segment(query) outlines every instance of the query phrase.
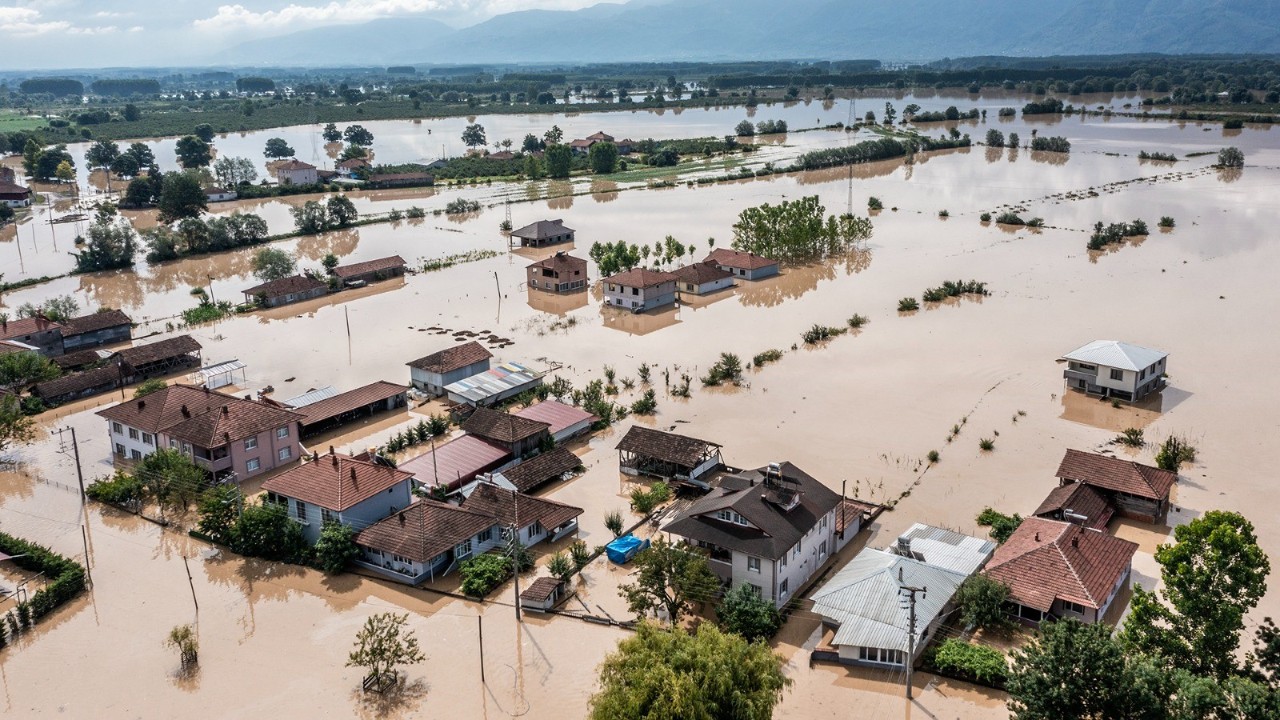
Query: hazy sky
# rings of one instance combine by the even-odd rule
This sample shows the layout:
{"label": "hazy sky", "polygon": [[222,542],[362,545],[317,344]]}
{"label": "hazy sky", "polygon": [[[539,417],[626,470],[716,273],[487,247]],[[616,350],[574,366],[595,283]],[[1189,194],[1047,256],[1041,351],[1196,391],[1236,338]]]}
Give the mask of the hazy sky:
{"label": "hazy sky", "polygon": [[468,25],[505,12],[533,9],[576,9],[595,4],[601,0],[243,0],[228,2],[193,0],[0,0],[0,69],[43,67],[98,67],[178,64],[197,61],[237,42],[319,26],[362,22],[378,18],[412,16],[429,17],[457,26]]}

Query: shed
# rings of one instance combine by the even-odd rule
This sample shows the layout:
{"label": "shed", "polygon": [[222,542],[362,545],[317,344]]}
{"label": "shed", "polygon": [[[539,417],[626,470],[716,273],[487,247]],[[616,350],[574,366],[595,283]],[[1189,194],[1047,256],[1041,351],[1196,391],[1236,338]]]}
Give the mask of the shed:
{"label": "shed", "polygon": [[408,387],[384,381],[379,381],[339,394],[317,399],[301,407],[294,407],[302,416],[301,433],[304,438],[380,412],[406,407]]}
{"label": "shed", "polygon": [[518,395],[542,383],[542,375],[519,363],[509,362],[449,384],[443,389],[451,402],[471,405],[475,407],[486,407]]}
{"label": "shed", "polygon": [[346,285],[358,282],[372,282],[390,278],[403,276],[405,272],[406,262],[400,255],[395,255],[372,260],[344,265],[339,265],[333,269],[333,274]]}
{"label": "shed", "polygon": [[215,389],[236,384],[237,374],[241,383],[246,382],[245,363],[236,359],[231,360],[203,367],[190,375],[189,380],[192,384],[211,389]]}
{"label": "shed", "polygon": [[273,307],[306,300],[322,296],[328,292],[328,283],[307,275],[295,275],[262,283],[242,291],[247,302],[256,303],[264,307]]}
{"label": "shed", "polygon": [[69,353],[109,344],[128,342],[131,338],[132,323],[131,318],[118,309],[103,309],[97,312],[67,320],[62,330],[64,352]]}
{"label": "shed", "polygon": [[616,447],[619,451],[620,469],[622,473],[630,475],[647,475],[664,479],[674,479],[695,482],[704,475],[722,464],[720,445],[695,438],[632,425]]}
{"label": "shed", "polygon": [[71,374],[36,384],[32,389],[31,393],[48,405],[55,405],[111,391],[121,385],[121,369],[114,364],[98,368]]}
{"label": "shed", "polygon": [[492,353],[475,340],[459,344],[407,363],[410,368],[411,384],[416,388],[437,396],[444,395],[446,386],[458,381],[489,370]]}
{"label": "shed", "polygon": [[412,473],[417,484],[428,487],[441,486],[450,491],[456,490],[482,473],[497,469],[512,458],[509,452],[474,436],[463,435],[457,438],[441,444],[425,453],[399,464],[400,469]]}
{"label": "shed", "polygon": [[537,579],[526,589],[519,596],[521,608],[531,611],[544,612],[551,610],[561,601],[565,588],[565,583],[557,578],[544,576]]}
{"label": "shed", "polygon": [[548,483],[562,478],[582,466],[581,459],[566,448],[558,447],[523,461],[496,474],[521,493],[528,493]]}
{"label": "shed", "polygon": [[199,365],[202,345],[189,335],[182,335],[156,342],[124,349],[117,354],[124,366],[126,382],[135,382],[154,376],[164,374]]}

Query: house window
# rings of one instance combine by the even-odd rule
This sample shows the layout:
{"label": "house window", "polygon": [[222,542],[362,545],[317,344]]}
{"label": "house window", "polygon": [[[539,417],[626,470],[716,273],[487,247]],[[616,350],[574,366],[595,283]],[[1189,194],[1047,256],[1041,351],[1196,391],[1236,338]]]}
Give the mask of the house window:
{"label": "house window", "polygon": [[321,515],[322,523],[328,523],[337,521],[337,519],[333,512],[328,509],[321,507]]}
{"label": "house window", "polygon": [[482,543],[489,542],[492,540],[493,533],[492,528],[490,528],[480,532],[478,535],[478,541]]}
{"label": "house window", "polygon": [[528,537],[531,541],[536,536],[542,534],[545,530],[539,521],[535,521],[528,529]]}
{"label": "house window", "polygon": [[873,663],[895,665],[902,665],[905,653],[900,650],[870,647],[859,647],[859,658],[864,661]]}
{"label": "house window", "polygon": [[748,583],[748,587],[752,590],[756,597],[762,597],[762,588],[757,585]]}
{"label": "house window", "polygon": [[129,428],[128,435],[131,440],[139,440],[139,431],[134,428]]}
{"label": "house window", "polygon": [[785,556],[785,552],[779,560],[779,568],[783,568],[787,567],[788,560],[786,554]]}
{"label": "house window", "polygon": [[827,526],[828,519],[827,516],[823,516],[820,521],[819,528],[825,530]]}
{"label": "house window", "polygon": [[747,567],[748,571],[759,573],[761,570],[761,562],[759,558],[749,556],[747,559]]}
{"label": "house window", "polygon": [[792,559],[796,559],[801,551],[801,543],[797,543],[797,545],[793,548],[792,555]]}
{"label": "house window", "polygon": [[255,436],[244,440],[243,444],[246,451],[252,450],[257,448],[258,444],[257,437]]}
{"label": "house window", "polygon": [[1068,601],[1063,601],[1063,606],[1065,611],[1080,615],[1084,615],[1086,613],[1086,609],[1083,605]]}
{"label": "house window", "polygon": [[251,472],[256,471],[260,469],[260,460],[257,458],[252,458],[246,461],[246,471]]}
{"label": "house window", "polygon": [[277,429],[276,433],[276,437],[280,439],[287,438],[289,435],[289,428],[286,426]]}
{"label": "house window", "polygon": [[120,422],[112,422],[112,432],[116,434],[123,434],[123,428]]}
{"label": "house window", "polygon": [[141,460],[143,456],[141,452],[135,449],[136,450],[131,450],[131,458],[136,461],[137,460]]}
{"label": "house window", "polygon": [[779,585],[779,593],[780,597],[784,597],[788,594],[789,588],[789,580],[784,578]]}
{"label": "house window", "polygon": [[185,443],[185,441],[182,445],[182,452],[188,455],[192,455],[192,447],[190,443]]}
{"label": "house window", "polygon": [[281,461],[285,461],[291,458],[291,447],[284,447],[279,450],[278,455],[278,459]]}
{"label": "house window", "polygon": [[154,444],[154,438],[152,434],[148,433],[142,433],[142,442],[149,446]]}
{"label": "house window", "polygon": [[820,545],[819,552],[819,558],[825,558],[827,553],[827,541],[823,540]]}
{"label": "house window", "polygon": [[117,455],[124,456],[125,454],[125,449],[123,445],[119,443],[115,443],[115,450]]}
{"label": "house window", "polygon": [[455,546],[455,557],[460,558],[470,556],[472,552],[472,539],[467,539],[467,540]]}
{"label": "house window", "polygon": [[179,446],[176,440],[171,438],[169,441],[169,446],[171,449],[175,449]]}
{"label": "house window", "polygon": [[1124,371],[1120,369],[1110,369],[1110,376],[1111,380],[1120,381],[1124,380]]}
{"label": "house window", "polygon": [[640,289],[632,287],[634,288],[631,288],[631,294],[634,296],[639,295],[639,290]]}
{"label": "house window", "polygon": [[306,505],[303,501],[295,499],[295,512],[298,520],[305,523],[307,520],[307,510]]}

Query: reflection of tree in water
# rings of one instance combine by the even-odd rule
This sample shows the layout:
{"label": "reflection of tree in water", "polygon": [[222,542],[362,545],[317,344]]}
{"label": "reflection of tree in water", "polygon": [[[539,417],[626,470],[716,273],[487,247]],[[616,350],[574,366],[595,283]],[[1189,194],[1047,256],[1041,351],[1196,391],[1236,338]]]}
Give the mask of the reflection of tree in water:
{"label": "reflection of tree in water", "polygon": [[738,294],[743,305],[754,307],[774,307],[787,300],[794,300],[817,288],[821,281],[836,279],[842,269],[845,275],[858,274],[869,267],[873,254],[871,250],[864,248],[818,262],[806,265],[789,267],[784,274],[761,281],[744,281],[739,284]]}
{"label": "reflection of tree in water", "polygon": [[1234,183],[1242,177],[1243,171],[1241,168],[1219,168],[1217,171],[1217,177],[1220,182],[1227,183]]}
{"label": "reflection of tree in water", "polygon": [[481,210],[472,212],[445,214],[445,217],[447,221],[457,224],[462,224],[477,219],[482,215]]}
{"label": "reflection of tree in water", "polygon": [[617,183],[613,181],[600,179],[593,179],[591,183],[590,190],[592,199],[599,203],[604,203],[611,202],[617,199],[619,195]]}
{"label": "reflection of tree in water", "polygon": [[[359,245],[360,237],[358,229],[350,229],[328,232],[322,234],[303,237],[297,243],[297,253],[300,259],[305,260],[320,261],[328,254],[332,253],[340,258],[353,254]],[[247,256],[250,261],[253,256]]]}
{"label": "reflection of tree in water", "polygon": [[848,179],[850,168],[853,167],[853,176],[857,179],[869,179],[889,176],[904,164],[902,158],[889,159],[857,164],[851,166],[841,166],[812,170],[807,170],[796,173],[795,177],[800,185],[823,184]]}
{"label": "reflection of tree in water", "polygon": [[1031,161],[1058,166],[1066,165],[1070,158],[1069,153],[1036,150],[1032,150],[1030,153]]}
{"label": "reflection of tree in water", "polygon": [[570,194],[560,196],[548,197],[547,202],[548,208],[554,210],[567,210],[572,207],[574,200],[574,196]]}
{"label": "reflection of tree in water", "polygon": [[35,478],[26,472],[16,471],[5,471],[0,473],[0,499],[30,499],[33,494],[33,489],[35,482]]}
{"label": "reflection of tree in water", "polygon": [[145,299],[145,292],[138,281],[138,277],[134,272],[121,270],[85,274],[80,276],[80,290],[101,307],[124,308],[139,307]]}
{"label": "reflection of tree in water", "polygon": [[1128,246],[1138,247],[1142,245],[1148,237],[1146,234],[1141,236],[1129,236],[1124,238],[1121,242],[1109,244],[1100,249],[1096,250],[1091,249],[1087,251],[1090,262],[1096,264],[1101,257],[1115,253]]}
{"label": "reflection of tree in water", "polygon": [[1014,162],[1018,159],[1019,149],[1018,147],[1010,147],[1008,150],[1008,158],[1009,162]]}
{"label": "reflection of tree in water", "polygon": [[256,633],[255,605],[262,601],[285,602],[305,574],[303,568],[292,565],[245,558],[223,550],[214,558],[205,560],[203,564],[207,577],[211,583],[232,588],[242,592],[247,602],[246,613],[240,624],[245,630],[244,640]]}
{"label": "reflection of tree in water", "polygon": [[987,147],[985,151],[985,159],[987,163],[991,164],[999,161],[1003,154],[1003,148],[999,147]]}

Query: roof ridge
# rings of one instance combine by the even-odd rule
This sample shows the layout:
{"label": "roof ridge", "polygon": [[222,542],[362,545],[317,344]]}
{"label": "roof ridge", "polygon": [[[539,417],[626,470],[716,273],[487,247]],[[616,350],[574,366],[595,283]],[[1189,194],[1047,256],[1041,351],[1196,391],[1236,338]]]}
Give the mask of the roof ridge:
{"label": "roof ridge", "polygon": [[[1051,545],[1058,553],[1069,570],[1078,587],[1082,592],[1083,596],[1086,597],[1095,608],[1099,606],[1099,604],[1077,571],[1075,564],[1067,555],[1065,550],[1058,541],[1062,539],[1060,535],[1058,539],[1051,541]],[[1087,560],[1080,554],[1080,560],[1087,563]]]}

